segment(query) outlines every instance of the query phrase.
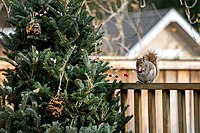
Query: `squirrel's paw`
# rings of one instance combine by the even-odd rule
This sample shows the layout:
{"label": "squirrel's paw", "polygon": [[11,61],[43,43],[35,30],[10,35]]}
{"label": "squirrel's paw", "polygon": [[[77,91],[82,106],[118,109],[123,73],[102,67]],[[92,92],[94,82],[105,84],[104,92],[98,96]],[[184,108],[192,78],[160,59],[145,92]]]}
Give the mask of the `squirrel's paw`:
{"label": "squirrel's paw", "polygon": [[151,81],[146,81],[146,83],[153,83],[154,81],[155,80]]}
{"label": "squirrel's paw", "polygon": [[153,81],[147,81],[143,82],[138,80],[138,81],[135,82],[138,83],[153,83]]}

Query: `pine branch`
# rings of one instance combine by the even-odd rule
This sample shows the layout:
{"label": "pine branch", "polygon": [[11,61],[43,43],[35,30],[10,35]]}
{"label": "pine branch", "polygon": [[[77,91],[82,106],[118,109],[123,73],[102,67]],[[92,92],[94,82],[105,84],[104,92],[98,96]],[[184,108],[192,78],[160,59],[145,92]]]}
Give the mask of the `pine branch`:
{"label": "pine branch", "polygon": [[17,67],[17,64],[12,60],[6,57],[1,57],[0,55],[0,60],[2,60],[9,63],[15,67]]}
{"label": "pine branch", "polygon": [[67,58],[66,58],[64,63],[61,69],[60,70],[60,80],[57,94],[59,97],[60,93],[61,89],[62,91],[61,87],[62,81],[65,71],[66,65],[69,60],[69,59],[71,56],[76,47],[77,46],[73,46],[72,48],[71,46],[71,50],[70,48],[67,55]]}

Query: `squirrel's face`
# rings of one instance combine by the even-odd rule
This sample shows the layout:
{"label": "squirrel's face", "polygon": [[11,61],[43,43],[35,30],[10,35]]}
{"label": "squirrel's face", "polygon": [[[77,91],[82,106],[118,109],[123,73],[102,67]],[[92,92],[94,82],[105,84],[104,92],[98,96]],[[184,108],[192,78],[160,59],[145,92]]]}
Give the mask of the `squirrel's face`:
{"label": "squirrel's face", "polygon": [[137,59],[136,64],[136,69],[137,73],[141,74],[144,70],[145,66],[145,58],[144,57],[142,58]]}

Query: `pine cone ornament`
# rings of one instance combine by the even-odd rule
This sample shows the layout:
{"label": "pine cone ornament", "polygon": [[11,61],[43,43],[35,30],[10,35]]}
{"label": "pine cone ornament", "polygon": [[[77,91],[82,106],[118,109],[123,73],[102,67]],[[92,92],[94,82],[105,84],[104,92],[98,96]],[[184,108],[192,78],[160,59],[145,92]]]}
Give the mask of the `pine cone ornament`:
{"label": "pine cone ornament", "polygon": [[63,106],[64,102],[62,98],[63,97],[61,97],[57,95],[49,100],[51,101],[49,102],[47,108],[46,106],[46,110],[50,113],[52,117],[57,118],[61,116],[63,108],[65,108]]}
{"label": "pine cone ornament", "polygon": [[32,19],[26,27],[26,31],[27,35],[37,35],[41,34],[41,28],[39,23],[37,23],[33,20]]}

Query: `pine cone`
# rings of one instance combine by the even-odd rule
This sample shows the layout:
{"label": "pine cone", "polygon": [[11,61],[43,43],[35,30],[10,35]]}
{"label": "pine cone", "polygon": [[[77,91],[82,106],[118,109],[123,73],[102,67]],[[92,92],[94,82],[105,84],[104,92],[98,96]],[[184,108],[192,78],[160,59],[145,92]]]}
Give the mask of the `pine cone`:
{"label": "pine cone", "polygon": [[41,31],[40,24],[35,22],[33,19],[30,23],[29,21],[29,23],[26,27],[26,31],[27,35],[37,35],[41,34]]}
{"label": "pine cone", "polygon": [[62,98],[63,97],[61,97],[57,95],[49,100],[51,101],[49,102],[47,108],[46,106],[46,110],[50,113],[51,116],[56,118],[61,116],[63,108],[65,108],[63,106],[64,102]]}

